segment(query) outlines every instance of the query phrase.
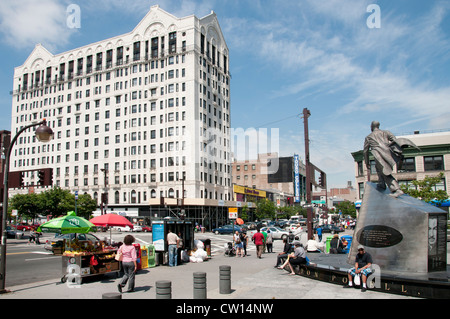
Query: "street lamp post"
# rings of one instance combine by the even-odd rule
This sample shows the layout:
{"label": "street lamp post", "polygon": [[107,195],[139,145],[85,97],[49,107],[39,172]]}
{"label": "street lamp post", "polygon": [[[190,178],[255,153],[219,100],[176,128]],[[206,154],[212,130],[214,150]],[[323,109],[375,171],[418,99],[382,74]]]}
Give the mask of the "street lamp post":
{"label": "street lamp post", "polygon": [[8,206],[8,186],[9,164],[11,152],[14,145],[20,134],[31,127],[40,126],[36,129],[35,134],[38,140],[42,142],[47,142],[51,140],[53,136],[53,131],[47,125],[46,119],[43,119],[43,121],[26,126],[19,130],[12,140],[6,153],[4,171],[4,192],[2,212],[1,235],[1,247],[0,254],[1,252],[0,267],[0,294],[8,292],[5,288],[6,274],[6,251],[7,237],[6,226]]}

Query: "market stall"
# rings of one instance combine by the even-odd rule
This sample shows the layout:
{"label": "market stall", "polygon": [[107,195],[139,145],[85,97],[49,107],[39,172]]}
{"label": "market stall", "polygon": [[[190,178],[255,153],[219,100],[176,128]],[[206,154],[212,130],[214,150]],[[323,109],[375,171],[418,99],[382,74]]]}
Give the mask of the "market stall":
{"label": "market stall", "polygon": [[79,241],[75,239],[69,243],[65,243],[65,250],[62,257],[62,273],[61,282],[65,282],[69,279],[76,282],[77,284],[81,284],[82,278],[97,275],[109,273],[114,273],[118,274],[120,270],[120,262],[115,259],[117,248],[106,246],[104,242]]}
{"label": "market stall", "polygon": [[[73,240],[69,236],[69,240],[63,239],[62,268],[62,274],[61,281],[65,282],[69,279],[80,285],[83,277],[114,272],[118,273],[120,270],[120,262],[115,260],[116,248],[106,245],[105,241],[79,240],[76,236]],[[77,234],[85,234],[96,231],[96,226],[89,221],[83,218],[78,216],[73,212],[69,212],[66,216],[55,218],[39,226],[38,231],[66,234],[74,233]]]}

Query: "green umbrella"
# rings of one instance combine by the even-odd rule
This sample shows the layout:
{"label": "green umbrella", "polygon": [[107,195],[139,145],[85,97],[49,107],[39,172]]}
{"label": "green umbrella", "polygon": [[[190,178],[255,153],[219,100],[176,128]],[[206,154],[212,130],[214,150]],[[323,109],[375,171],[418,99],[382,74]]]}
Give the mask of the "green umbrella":
{"label": "green umbrella", "polygon": [[65,216],[56,218],[49,221],[39,226],[37,230],[39,232],[43,232],[60,233],[64,234],[69,233],[87,233],[92,231],[96,231],[96,226],[87,220],[81,217],[76,216],[75,212],[71,211]]}

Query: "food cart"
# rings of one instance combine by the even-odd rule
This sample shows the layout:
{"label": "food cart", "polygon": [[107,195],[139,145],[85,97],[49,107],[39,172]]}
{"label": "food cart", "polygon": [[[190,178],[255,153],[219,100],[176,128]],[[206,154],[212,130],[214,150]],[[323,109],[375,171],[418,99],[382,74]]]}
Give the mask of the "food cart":
{"label": "food cart", "polygon": [[[98,241],[80,240],[76,238],[72,240],[63,239],[62,252],[62,276],[61,281],[65,282],[70,279],[70,282],[75,282],[80,285],[83,277],[114,272],[118,273],[120,270],[120,263],[114,259],[118,248],[109,246],[103,241]],[[71,211],[67,215],[53,219],[39,226],[38,231],[66,234],[70,233],[81,234],[85,234],[96,230],[96,226],[84,218],[77,216],[75,212]]]}
{"label": "food cart", "polygon": [[102,241],[93,243],[89,241],[79,241],[76,239],[73,241],[64,241],[65,250],[62,256],[62,273],[61,282],[65,283],[69,278],[71,282],[74,281],[78,284],[82,284],[82,278],[97,275],[102,275],[108,273],[116,273],[117,278],[120,270],[120,262],[115,259],[117,248],[105,246],[105,242]]}

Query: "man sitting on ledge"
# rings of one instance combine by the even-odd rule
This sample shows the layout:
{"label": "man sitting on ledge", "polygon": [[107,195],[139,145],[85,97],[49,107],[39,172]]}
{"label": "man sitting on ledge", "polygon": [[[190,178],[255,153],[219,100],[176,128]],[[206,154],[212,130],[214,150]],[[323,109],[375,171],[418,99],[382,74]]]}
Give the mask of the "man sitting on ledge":
{"label": "man sitting on ledge", "polygon": [[293,265],[299,265],[303,264],[305,265],[307,264],[306,253],[300,242],[296,241],[298,242],[294,242],[295,249],[294,252],[289,255],[286,261],[282,266],[278,267],[280,269],[285,269],[283,268],[288,264],[291,272],[289,275],[295,275],[294,268],[293,270]]}
{"label": "man sitting on ledge", "polygon": [[372,270],[370,268],[373,262],[370,254],[365,251],[364,246],[360,245],[358,247],[358,253],[355,259],[355,267],[351,268],[348,272],[348,276],[349,284],[343,288],[349,288],[353,287],[353,279],[356,274],[360,275],[362,279],[362,284],[361,291],[364,292],[367,290],[366,281],[367,283],[367,277],[371,274]]}

